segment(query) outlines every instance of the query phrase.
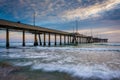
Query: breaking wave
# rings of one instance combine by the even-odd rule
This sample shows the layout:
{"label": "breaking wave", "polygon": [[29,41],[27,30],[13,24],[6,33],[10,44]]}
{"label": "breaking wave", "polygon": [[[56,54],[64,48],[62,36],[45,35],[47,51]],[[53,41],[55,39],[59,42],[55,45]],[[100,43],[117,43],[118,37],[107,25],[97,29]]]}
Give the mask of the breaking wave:
{"label": "breaking wave", "polygon": [[63,72],[67,73],[74,77],[82,78],[84,80],[105,80],[120,80],[120,48],[112,47],[94,47],[90,48],[82,47],[66,46],[68,47],[24,47],[13,49],[7,49],[9,50],[4,49],[0,49],[0,58],[8,60],[15,65],[20,66],[30,66],[30,69],[33,70],[40,70],[48,72],[55,72],[53,71]]}

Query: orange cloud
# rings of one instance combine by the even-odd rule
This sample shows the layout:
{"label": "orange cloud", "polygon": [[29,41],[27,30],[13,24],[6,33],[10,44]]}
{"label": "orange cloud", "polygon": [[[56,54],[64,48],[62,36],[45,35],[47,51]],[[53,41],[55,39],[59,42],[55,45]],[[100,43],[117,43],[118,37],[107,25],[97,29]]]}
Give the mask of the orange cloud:
{"label": "orange cloud", "polygon": [[102,34],[120,34],[120,30],[114,30],[112,31],[108,31],[100,33]]}

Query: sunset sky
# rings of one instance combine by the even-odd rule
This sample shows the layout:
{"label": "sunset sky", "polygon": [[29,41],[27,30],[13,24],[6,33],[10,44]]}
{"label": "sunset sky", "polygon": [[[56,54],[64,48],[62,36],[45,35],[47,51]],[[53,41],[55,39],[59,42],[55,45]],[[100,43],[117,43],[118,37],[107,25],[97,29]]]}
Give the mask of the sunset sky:
{"label": "sunset sky", "polygon": [[[33,15],[35,11],[36,21],[36,25],[48,28],[66,31],[71,32],[73,32],[73,26],[75,29],[76,25],[76,22],[75,24],[76,19],[78,21],[79,33],[87,35],[91,35],[91,30],[92,28],[93,36],[98,37],[104,38],[108,38],[110,42],[120,42],[120,0],[0,0],[0,19],[4,19],[17,22],[18,21],[20,21],[22,23],[29,24],[33,25]],[[4,31],[0,31],[0,39],[3,40],[5,39],[5,33]],[[19,38],[20,33],[16,34],[17,33],[10,33],[15,35],[14,36]]]}

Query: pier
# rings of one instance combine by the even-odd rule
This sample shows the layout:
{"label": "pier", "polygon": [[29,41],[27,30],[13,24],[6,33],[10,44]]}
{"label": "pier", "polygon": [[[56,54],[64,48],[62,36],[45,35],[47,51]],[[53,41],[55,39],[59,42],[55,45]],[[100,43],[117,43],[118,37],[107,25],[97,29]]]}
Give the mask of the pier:
{"label": "pier", "polygon": [[[48,35],[48,46],[51,46],[51,35],[54,36],[54,44],[55,46],[58,45],[57,42],[58,39],[59,41],[59,45],[67,45],[74,44],[89,43],[103,42],[107,42],[109,40],[107,39],[95,38],[95,37],[83,35],[84,34],[75,33],[71,33],[63,31],[52,29],[45,28],[38,26],[31,25],[27,24],[25,24],[18,22],[14,22],[0,19],[0,27],[1,31],[2,29],[6,30],[6,48],[9,48],[10,47],[9,36],[9,31],[13,30],[11,31],[17,30],[22,32],[22,46],[26,46],[25,41],[25,33],[28,32],[32,34],[34,34],[34,41],[33,45],[36,46],[46,46],[47,42],[46,41],[46,35]],[[43,45],[41,39],[41,34],[45,35],[43,37]],[[38,42],[38,38],[39,36],[39,40]],[[59,37],[59,39],[56,38]],[[63,41],[64,43],[61,42]]]}

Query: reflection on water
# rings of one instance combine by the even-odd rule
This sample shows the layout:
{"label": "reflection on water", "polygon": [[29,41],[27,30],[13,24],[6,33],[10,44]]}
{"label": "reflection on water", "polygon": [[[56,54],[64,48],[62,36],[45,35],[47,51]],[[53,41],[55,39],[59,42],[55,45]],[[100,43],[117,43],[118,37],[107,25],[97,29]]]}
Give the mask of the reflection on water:
{"label": "reflection on water", "polygon": [[0,52],[0,56],[1,60],[6,60],[14,64],[15,65],[21,66],[25,66],[30,65],[32,70],[41,69],[44,71],[55,71],[66,72],[72,75],[72,76],[85,77],[93,77],[93,76],[104,79],[118,78],[119,80],[120,76],[120,45],[111,43],[106,43],[102,44],[80,44],[79,46],[75,46],[57,47],[24,47],[12,49],[5,50],[7,49],[1,49]]}

